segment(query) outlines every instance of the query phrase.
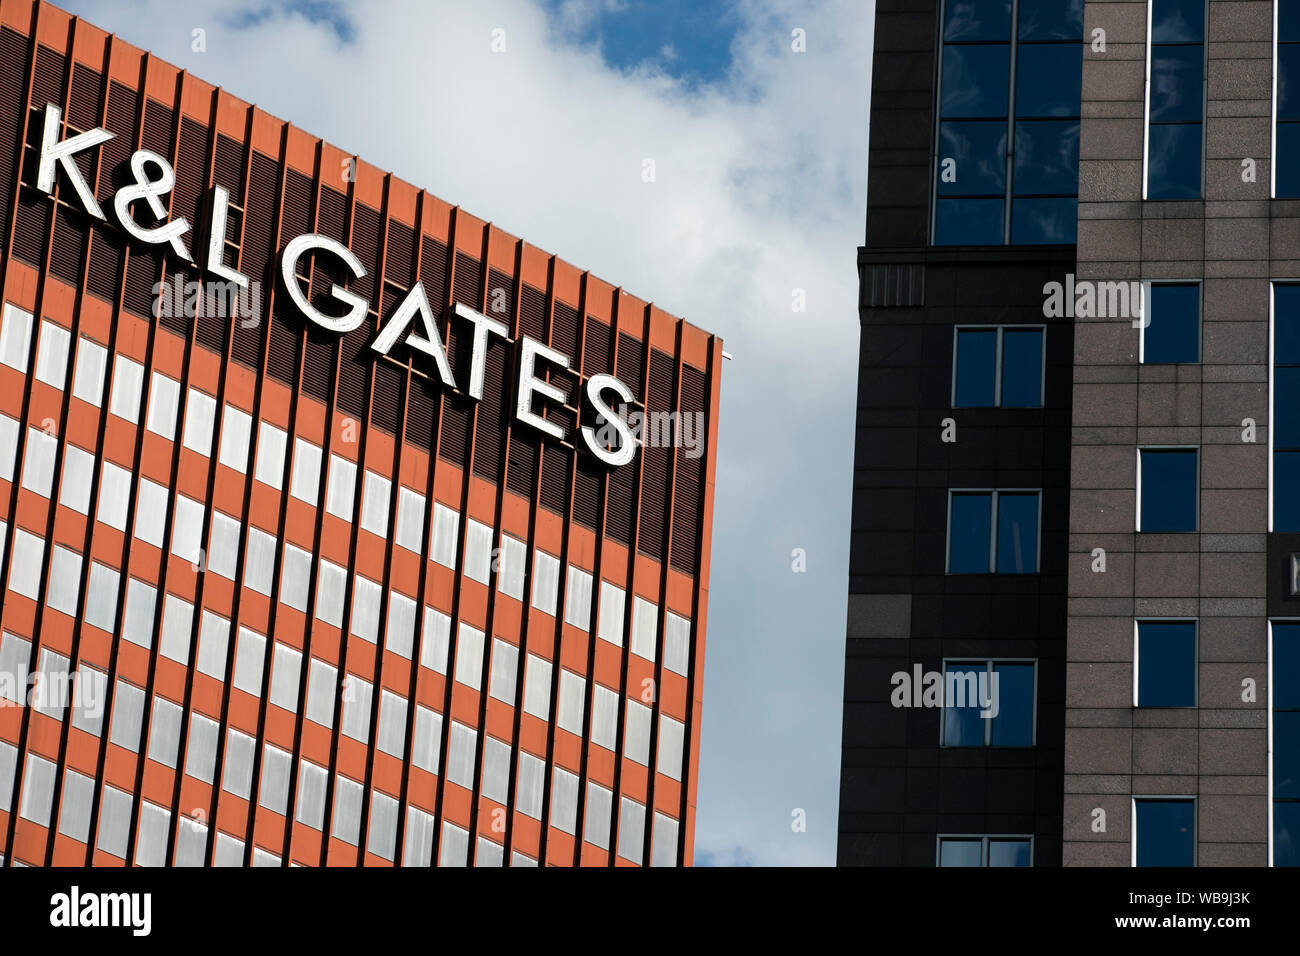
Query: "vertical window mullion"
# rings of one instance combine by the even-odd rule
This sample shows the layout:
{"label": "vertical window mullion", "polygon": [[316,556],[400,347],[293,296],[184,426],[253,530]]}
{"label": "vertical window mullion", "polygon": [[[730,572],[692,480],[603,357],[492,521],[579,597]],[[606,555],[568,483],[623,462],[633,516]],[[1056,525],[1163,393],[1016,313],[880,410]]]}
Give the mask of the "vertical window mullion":
{"label": "vertical window mullion", "polygon": [[997,329],[995,349],[995,374],[994,407],[1002,407],[1002,378],[1003,356],[1003,343],[1004,329],[1000,325]]}
{"label": "vertical window mullion", "polygon": [[989,559],[989,573],[996,573],[997,568],[996,561],[997,550],[999,510],[998,491],[993,489],[990,498],[990,536]]}

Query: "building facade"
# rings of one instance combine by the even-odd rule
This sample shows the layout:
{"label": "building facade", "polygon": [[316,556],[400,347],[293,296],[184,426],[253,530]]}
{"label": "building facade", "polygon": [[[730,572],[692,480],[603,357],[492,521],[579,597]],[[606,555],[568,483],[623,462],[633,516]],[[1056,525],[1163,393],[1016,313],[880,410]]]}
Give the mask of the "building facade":
{"label": "building facade", "polygon": [[[1300,305],[1300,2],[947,0],[930,3],[877,3],[866,244],[860,249],[862,339],[846,665],[839,861],[851,865],[1293,865],[1300,861],[1300,745],[1297,654],[1300,445],[1291,425]],[[972,712],[962,682],[983,674],[999,706]],[[1035,565],[1017,557],[1008,539],[1039,542]],[[930,672],[939,675],[932,697],[918,689]],[[1017,714],[1031,729],[999,727]]]}
{"label": "building facade", "polygon": [[0,0],[0,289],[0,541],[0,853],[8,865],[682,865],[692,860],[721,348],[720,340],[53,7],[28,0]]}

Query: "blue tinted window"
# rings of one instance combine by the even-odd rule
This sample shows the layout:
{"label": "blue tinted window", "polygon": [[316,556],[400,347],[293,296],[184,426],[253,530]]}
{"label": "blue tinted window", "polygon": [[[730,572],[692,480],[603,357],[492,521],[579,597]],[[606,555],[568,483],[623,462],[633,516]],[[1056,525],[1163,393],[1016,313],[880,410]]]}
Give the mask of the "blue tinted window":
{"label": "blue tinted window", "polygon": [[1002,243],[1004,227],[1003,218],[1003,199],[940,199],[937,206],[935,245],[997,245]]}
{"label": "blue tinted window", "polygon": [[1153,283],[1149,288],[1149,324],[1142,330],[1143,364],[1162,364],[1193,363],[1199,361],[1199,334],[1200,288],[1198,284],[1173,284]]}
{"label": "blue tinted window", "polygon": [[1197,527],[1197,454],[1195,450],[1152,450],[1142,449],[1141,453],[1140,490],[1140,530],[1144,532],[1194,532]]}
{"label": "blue tinted window", "polygon": [[1151,55],[1150,111],[1149,119],[1152,123],[1175,122],[1200,122],[1202,118],[1202,87],[1203,47],[1198,46],[1153,46]]}
{"label": "blue tinted window", "polygon": [[943,72],[942,116],[946,119],[957,118],[1005,117],[1008,109],[1009,49],[1008,45],[949,45],[944,47]]}
{"label": "blue tinted window", "polygon": [[975,493],[954,493],[951,497],[951,509],[949,543],[949,572],[960,574],[989,574],[992,519],[992,494],[988,492]]}
{"label": "blue tinted window", "polygon": [[1019,0],[1018,38],[1022,41],[1059,40],[1082,40],[1084,0]]}
{"label": "blue tinted window", "polygon": [[1272,634],[1272,702],[1275,709],[1300,709],[1300,624],[1294,623],[1275,622],[1271,624]]}
{"label": "blue tinted window", "polygon": [[1278,367],[1274,374],[1274,395],[1275,421],[1273,431],[1274,447],[1282,449],[1300,449],[1300,406],[1300,367]]}
{"label": "blue tinted window", "polygon": [[1137,685],[1138,707],[1191,707],[1196,705],[1196,682],[1197,664],[1195,623],[1191,622],[1162,622],[1144,621],[1138,623]]}
{"label": "blue tinted window", "polygon": [[1205,11],[1205,0],[1151,0],[1150,16],[1153,43],[1201,42],[1204,37]]}
{"label": "blue tinted window", "polygon": [[1030,841],[1026,839],[990,839],[988,853],[988,867],[1031,867]]}
{"label": "blue tinted window", "polygon": [[1009,40],[1011,16],[1011,0],[949,0],[945,5],[944,41]]}
{"label": "blue tinted window", "polygon": [[1003,332],[1001,403],[1003,407],[1042,407],[1043,355],[1043,331],[1039,329],[1017,329],[1005,328]]}
{"label": "blue tinted window", "polygon": [[956,839],[944,838],[940,844],[940,857],[939,866],[944,867],[982,867],[983,842],[981,839]]}
{"label": "blue tinted window", "polygon": [[1034,744],[1034,665],[1030,663],[994,663],[993,670],[997,680],[990,685],[990,696],[996,703],[997,714],[992,717],[991,745],[1006,747],[1028,747]]}
{"label": "blue tinted window", "polygon": [[1275,710],[1273,732],[1273,794],[1275,798],[1300,799],[1300,711]]}
{"label": "blue tinted window", "polygon": [[1280,42],[1293,42],[1300,41],[1300,0],[1277,0],[1277,37]]}
{"label": "blue tinted window", "polygon": [[1300,120],[1300,44],[1279,44],[1276,64],[1278,73],[1277,88],[1277,119],[1282,120]]}
{"label": "blue tinted window", "polygon": [[1274,866],[1300,866],[1300,802],[1275,802],[1273,810],[1273,860]]}
{"label": "blue tinted window", "polygon": [[1300,198],[1300,122],[1277,123],[1276,136],[1275,181],[1276,197],[1281,198]]}
{"label": "blue tinted window", "polygon": [[954,407],[990,407],[996,405],[997,329],[960,329],[957,333],[957,353]]}
{"label": "blue tinted window", "polygon": [[1081,95],[1082,44],[1030,44],[1018,46],[1016,77],[1016,114],[1018,118],[1041,117],[1070,117],[1079,115]]}
{"label": "blue tinted window", "polygon": [[1275,451],[1273,471],[1273,530],[1277,532],[1300,532],[1300,451]]}
{"label": "blue tinted window", "polygon": [[1017,198],[1013,201],[1012,230],[1012,244],[1074,244],[1076,240],[1077,223],[1076,198],[1072,196],[1059,198]]}
{"label": "blue tinted window", "polygon": [[1001,493],[998,497],[997,573],[1030,574],[1038,572],[1038,494]]}
{"label": "blue tinted window", "polygon": [[1015,129],[1014,189],[1017,196],[1062,194],[1073,195],[1077,189],[1078,152],[1079,148],[1079,120],[1059,121],[1042,121],[1016,122]]}
{"label": "blue tinted window", "polygon": [[1201,153],[1202,139],[1201,124],[1152,125],[1149,132],[1148,163],[1148,198],[1155,200],[1175,200],[1198,199],[1201,194]]}
{"label": "blue tinted window", "polygon": [[1274,354],[1274,360],[1278,365],[1291,364],[1300,364],[1300,284],[1274,284],[1273,290]]}
{"label": "blue tinted window", "polygon": [[1137,843],[1136,866],[1190,867],[1195,865],[1195,802],[1191,800],[1157,800],[1137,799],[1136,803],[1135,837]]}
{"label": "blue tinted window", "polygon": [[940,162],[953,161],[948,175],[941,175],[939,189],[940,195],[990,195],[1001,196],[1005,193],[1007,128],[1004,120],[944,122],[940,128]]}
{"label": "blue tinted window", "polygon": [[970,664],[946,664],[945,669],[944,700],[944,745],[951,747],[982,747],[987,743],[986,722],[981,713],[984,708],[982,701],[987,698],[991,701],[991,691],[986,662]]}

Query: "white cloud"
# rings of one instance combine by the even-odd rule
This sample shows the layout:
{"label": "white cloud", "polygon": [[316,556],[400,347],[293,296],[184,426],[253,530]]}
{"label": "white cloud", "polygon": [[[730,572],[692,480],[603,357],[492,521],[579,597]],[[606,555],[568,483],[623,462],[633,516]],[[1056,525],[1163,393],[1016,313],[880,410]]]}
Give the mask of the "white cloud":
{"label": "white cloud", "polygon": [[[278,5],[206,0],[183,10],[164,0],[67,2],[83,17],[433,193],[720,336],[736,359],[724,366],[697,847],[731,859],[737,846],[759,863],[832,861],[835,835],[858,322],[855,259],[865,220],[867,102],[873,5],[850,0],[741,2],[731,68],[722,82],[690,88],[659,72],[615,70],[573,39],[611,0],[566,0],[555,22],[532,0],[473,3],[395,2],[340,9],[354,31],[344,44],[329,22],[313,22]],[[795,546],[808,549],[808,574],[791,574],[789,554]],[[808,834],[793,834],[788,823],[794,806],[809,810]],[[792,53],[789,34],[796,26],[807,31],[807,53]],[[194,27],[207,30],[207,53],[190,52]],[[505,30],[506,53],[491,53],[492,30]],[[794,289],[806,291],[807,312],[791,311]],[[655,161],[656,182],[641,181],[646,158]]]}

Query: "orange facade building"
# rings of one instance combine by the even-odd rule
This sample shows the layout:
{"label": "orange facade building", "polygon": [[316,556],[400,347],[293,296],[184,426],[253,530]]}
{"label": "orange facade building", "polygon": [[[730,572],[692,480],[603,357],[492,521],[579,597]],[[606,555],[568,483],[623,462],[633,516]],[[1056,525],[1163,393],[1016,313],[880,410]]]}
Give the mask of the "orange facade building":
{"label": "orange facade building", "polygon": [[721,349],[714,337],[49,5],[0,0],[0,584],[0,853],[7,865],[681,865],[692,861]]}

